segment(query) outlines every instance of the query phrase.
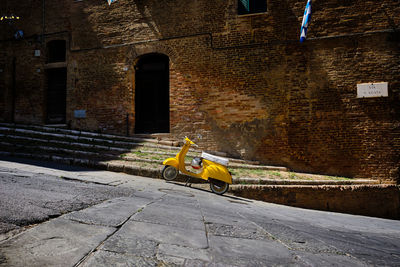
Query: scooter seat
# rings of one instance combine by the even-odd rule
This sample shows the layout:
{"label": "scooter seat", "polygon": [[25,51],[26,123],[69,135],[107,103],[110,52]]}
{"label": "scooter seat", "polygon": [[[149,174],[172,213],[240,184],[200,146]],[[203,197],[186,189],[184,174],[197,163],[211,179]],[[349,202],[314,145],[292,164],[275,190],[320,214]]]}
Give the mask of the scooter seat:
{"label": "scooter seat", "polygon": [[221,157],[206,153],[207,152],[202,152],[201,156],[202,158],[210,161],[215,162],[224,166],[228,166],[229,160],[229,159]]}

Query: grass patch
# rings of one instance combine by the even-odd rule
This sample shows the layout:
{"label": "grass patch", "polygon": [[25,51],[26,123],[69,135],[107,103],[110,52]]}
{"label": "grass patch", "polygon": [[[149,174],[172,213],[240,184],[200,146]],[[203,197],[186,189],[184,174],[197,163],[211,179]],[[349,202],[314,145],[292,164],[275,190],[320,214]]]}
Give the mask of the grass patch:
{"label": "grass patch", "polygon": [[231,175],[233,176],[237,176],[238,172],[237,173],[236,169],[231,169],[233,170],[230,170]]}
{"label": "grass patch", "polygon": [[272,179],[281,179],[302,180],[343,180],[353,180],[350,178],[333,176],[321,175],[317,175],[291,172],[281,171],[264,170],[256,169],[237,168],[233,169],[229,169],[233,177],[237,178],[241,178],[241,177],[245,178]]}
{"label": "grass patch", "polygon": [[326,179],[333,180],[353,180],[350,178],[336,176],[325,176]]}
{"label": "grass patch", "polygon": [[164,157],[156,155],[152,155],[150,158],[153,160],[161,160],[166,159]]}
{"label": "grass patch", "polygon": [[237,177],[242,177],[257,178],[261,177],[264,178],[268,176],[268,171],[259,169],[248,169],[243,168],[239,169],[234,169],[230,170],[232,174],[232,176]]}
{"label": "grass patch", "polygon": [[283,175],[279,172],[277,171],[269,171],[269,174],[273,176],[275,176],[281,178],[282,176]]}
{"label": "grass patch", "polygon": [[135,151],[131,153],[133,154],[140,157],[144,157],[150,155],[148,153],[144,153],[139,151]]}

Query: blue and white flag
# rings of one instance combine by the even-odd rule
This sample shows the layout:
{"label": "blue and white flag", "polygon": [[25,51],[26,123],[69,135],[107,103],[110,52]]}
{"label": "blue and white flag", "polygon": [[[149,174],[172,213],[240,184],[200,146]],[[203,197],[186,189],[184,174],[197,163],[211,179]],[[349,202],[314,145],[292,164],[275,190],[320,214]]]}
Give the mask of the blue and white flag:
{"label": "blue and white flag", "polygon": [[116,1],[117,0],[107,0],[109,5],[112,5],[110,4]]}
{"label": "blue and white flag", "polygon": [[312,6],[312,1],[310,0],[308,0],[305,10],[301,27],[300,36],[300,41],[301,43],[305,41],[309,24],[311,20]]}
{"label": "blue and white flag", "polygon": [[250,0],[240,0],[243,5],[247,11],[248,13],[250,10]]}

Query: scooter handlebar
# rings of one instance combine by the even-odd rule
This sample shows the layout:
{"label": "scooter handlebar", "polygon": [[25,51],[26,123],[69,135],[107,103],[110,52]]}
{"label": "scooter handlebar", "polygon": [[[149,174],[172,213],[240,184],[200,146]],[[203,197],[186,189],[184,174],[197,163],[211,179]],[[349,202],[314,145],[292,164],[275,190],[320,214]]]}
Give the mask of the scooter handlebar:
{"label": "scooter handlebar", "polygon": [[186,136],[185,137],[184,141],[187,142],[187,141],[192,145],[195,147],[200,147],[192,141]]}

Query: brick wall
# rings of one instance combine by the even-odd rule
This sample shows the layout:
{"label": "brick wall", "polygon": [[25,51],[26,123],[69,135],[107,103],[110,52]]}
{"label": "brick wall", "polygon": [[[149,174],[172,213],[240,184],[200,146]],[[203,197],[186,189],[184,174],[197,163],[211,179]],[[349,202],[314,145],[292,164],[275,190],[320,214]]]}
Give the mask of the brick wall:
{"label": "brick wall", "polygon": [[[121,134],[126,134],[127,120],[130,133],[134,133],[135,64],[140,56],[150,53],[161,53],[170,57],[170,115],[171,133],[178,137],[186,135],[193,137],[202,136],[198,143],[206,149],[224,151],[232,155],[261,161],[268,164],[284,165],[294,170],[355,177],[366,177],[399,182],[399,155],[400,137],[399,118],[400,54],[399,35],[391,30],[400,27],[400,3],[396,1],[344,1],[340,0],[314,1],[313,18],[308,35],[309,39],[303,44],[298,43],[299,30],[306,1],[288,0],[284,1],[268,0],[268,11],[264,14],[249,16],[236,16],[236,1],[151,0],[147,1],[119,0],[110,6],[104,1],[87,0],[79,2],[65,0],[56,2],[46,1],[45,14],[45,41],[62,38],[68,42],[67,122],[74,128]],[[44,123],[46,85],[43,73],[36,70],[45,68],[45,57],[32,57],[34,49],[45,51],[45,45],[35,40],[43,31],[41,1],[32,1],[11,4],[22,18],[17,26],[23,29],[28,37],[26,42],[8,40],[10,28],[0,24],[0,51],[0,62],[6,70],[0,75],[1,101],[9,104],[11,54],[17,58],[17,90],[15,117],[17,122]],[[389,81],[389,98],[356,99],[356,83]],[[87,118],[75,119],[73,111],[85,109]],[[0,116],[4,121],[9,118],[9,108],[3,107]]]}

